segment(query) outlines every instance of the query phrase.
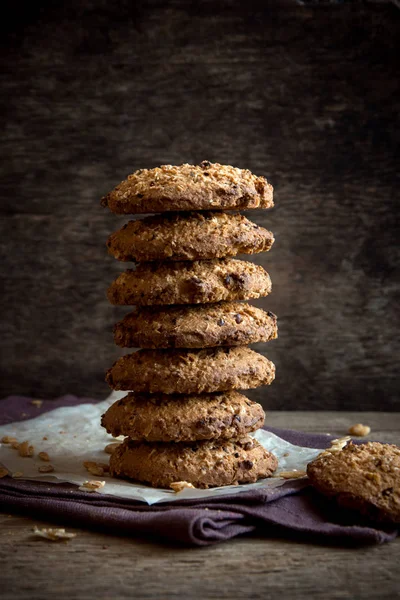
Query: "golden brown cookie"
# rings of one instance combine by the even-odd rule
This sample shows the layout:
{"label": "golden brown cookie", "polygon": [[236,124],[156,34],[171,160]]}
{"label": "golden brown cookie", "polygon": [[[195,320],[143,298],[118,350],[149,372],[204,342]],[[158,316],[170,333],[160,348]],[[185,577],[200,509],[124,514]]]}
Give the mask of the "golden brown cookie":
{"label": "golden brown cookie", "polygon": [[205,488],[256,482],[258,479],[268,477],[276,470],[278,462],[275,456],[264,449],[258,441],[248,436],[238,441],[209,440],[192,443],[156,443],[136,442],[128,439],[113,452],[110,459],[110,474],[115,477],[128,478],[160,488],[168,488],[174,482],[183,481],[190,483],[197,488]]}
{"label": "golden brown cookie", "polygon": [[119,390],[127,390],[146,393],[187,394],[209,393],[237,389],[248,389],[270,384],[275,376],[275,367],[273,363],[260,354],[246,347],[235,347],[233,348],[217,348],[197,350],[142,350],[122,356],[107,372],[106,380],[112,389]]}
{"label": "golden brown cookie", "polygon": [[211,303],[230,300],[243,300],[265,296],[271,292],[271,281],[269,275],[262,267],[249,262],[232,259],[216,259],[208,261],[182,262],[177,261],[163,262],[140,263],[135,270],[128,270],[120,274],[110,287],[107,294],[109,301],[115,305],[161,305]]}
{"label": "golden brown cookie", "polygon": [[138,394],[130,394],[114,403],[102,417],[101,425],[114,437],[123,435],[135,440],[151,442],[157,441],[168,442],[186,442],[209,439],[237,439],[262,427],[264,423],[265,414],[261,405],[250,400],[236,391],[222,393],[190,395]]}
{"label": "golden brown cookie", "polygon": [[159,260],[196,260],[231,257],[240,254],[253,254],[268,251],[274,242],[274,238],[272,233],[250,221],[241,214],[228,214],[221,212],[193,212],[191,213],[175,213],[161,216],[157,215],[136,221],[131,221],[110,236],[107,242],[109,253],[120,261],[132,261],[139,262]]}
{"label": "golden brown cookie", "polygon": [[268,208],[273,207],[273,188],[264,177],[257,177],[249,171],[226,165],[204,161],[198,165],[183,164],[179,166],[165,165],[151,169],[140,169],[131,175],[102,199],[101,204],[117,214],[139,214],[172,211],[213,210]]}
{"label": "golden brown cookie", "polygon": [[357,510],[376,520],[400,523],[400,448],[393,445],[370,442],[359,446],[350,443],[338,452],[324,452],[307,466],[307,474],[312,484],[323,494],[336,497],[341,505]]}
{"label": "golden brown cookie", "polygon": [[223,346],[240,346],[260,342],[266,342],[277,337],[277,319],[275,315],[245,303],[239,302],[223,302],[214,304],[184,306],[140,307],[127,315],[114,326],[114,335],[115,343],[121,347],[154,348],[201,348]]}

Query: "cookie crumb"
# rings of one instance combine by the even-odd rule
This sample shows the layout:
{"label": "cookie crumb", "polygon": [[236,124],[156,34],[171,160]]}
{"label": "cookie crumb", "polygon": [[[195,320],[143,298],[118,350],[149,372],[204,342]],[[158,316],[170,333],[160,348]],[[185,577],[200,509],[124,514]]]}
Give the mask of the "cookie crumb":
{"label": "cookie crumb", "polygon": [[43,461],[48,462],[50,461],[50,458],[47,452],[42,451],[38,453],[38,455],[39,459]]}
{"label": "cookie crumb", "polygon": [[106,445],[104,449],[104,451],[108,454],[112,454],[117,447],[120,446],[120,443],[111,443],[107,445]]}
{"label": "cookie crumb", "polygon": [[30,445],[28,441],[25,441],[20,444],[19,443],[18,451],[20,456],[23,457],[32,457],[34,453],[34,446]]}
{"label": "cookie crumb", "polygon": [[31,402],[30,403],[38,408],[40,408],[42,406],[43,402],[43,400],[39,400],[40,399],[36,400],[31,400]]}
{"label": "cookie crumb", "polygon": [[99,489],[105,486],[105,481],[98,481],[92,480],[90,481],[86,481],[78,488],[80,491],[95,492]]}
{"label": "cookie crumb", "polygon": [[10,444],[11,448],[17,450],[19,449],[19,445],[21,445],[17,442],[19,441],[14,441],[16,442],[11,442]]}
{"label": "cookie crumb", "polygon": [[171,482],[170,486],[176,494],[182,491],[187,488],[193,489],[197,489],[191,483],[184,481],[181,481],[177,482]]}
{"label": "cookie crumb", "polygon": [[371,428],[369,426],[358,423],[359,424],[355,424],[349,428],[348,433],[353,436],[362,437],[366,436],[371,432]]}
{"label": "cookie crumb", "polygon": [[7,469],[3,467],[0,467],[0,479],[5,477],[5,476],[9,475],[9,473]]}
{"label": "cookie crumb", "polygon": [[17,471],[15,472],[13,472],[12,475],[13,478],[19,478],[24,476],[23,472]]}
{"label": "cookie crumb", "polygon": [[7,444],[17,443],[17,439],[14,437],[6,435],[7,436],[3,436],[1,440],[2,443]]}
{"label": "cookie crumb", "polygon": [[35,536],[40,537],[53,541],[58,541],[67,540],[76,537],[77,533],[66,532],[64,528],[40,528],[40,529],[36,526],[34,526],[32,531]]}
{"label": "cookie crumb", "polygon": [[47,473],[54,472],[54,467],[50,464],[46,465],[43,465],[38,467],[38,471],[41,473]]}

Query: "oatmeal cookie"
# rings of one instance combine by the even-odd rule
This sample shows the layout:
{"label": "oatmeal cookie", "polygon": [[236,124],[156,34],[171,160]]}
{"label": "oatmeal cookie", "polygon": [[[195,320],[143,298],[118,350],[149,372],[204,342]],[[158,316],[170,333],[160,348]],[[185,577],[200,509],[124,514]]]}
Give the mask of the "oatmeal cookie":
{"label": "oatmeal cookie", "polygon": [[114,326],[114,339],[116,344],[121,347],[154,348],[201,348],[223,346],[243,346],[249,344],[268,341],[277,338],[277,317],[272,313],[241,302],[222,302],[214,304],[186,305],[154,307],[141,307],[137,308]]}
{"label": "oatmeal cookie", "polygon": [[260,354],[246,347],[234,347],[232,348],[216,348],[196,350],[140,350],[131,354],[125,355],[118,359],[107,373],[106,380],[112,389],[119,390],[127,390],[146,393],[185,394],[209,393],[237,389],[249,389],[271,384],[275,376],[275,367],[273,363]]}
{"label": "oatmeal cookie", "polygon": [[127,478],[146,483],[154,487],[167,488],[174,482],[183,481],[191,484],[197,488],[206,488],[255,482],[259,479],[269,477],[276,470],[278,462],[275,456],[269,452],[256,440],[247,436],[237,441],[209,440],[191,443],[150,443],[133,441],[128,439],[115,450],[110,459],[110,472],[112,476]]}
{"label": "oatmeal cookie", "polygon": [[261,266],[245,261],[233,259],[214,259],[216,260],[191,262],[181,261],[140,263],[134,271],[130,269],[120,274],[108,289],[107,297],[112,305],[159,305],[213,303],[221,301],[236,300],[244,300],[266,296],[271,292],[271,281],[269,275]]}
{"label": "oatmeal cookie", "polygon": [[101,204],[117,214],[139,214],[172,211],[247,209],[260,208],[269,208],[273,206],[273,188],[264,177],[259,177],[246,170],[207,161],[203,161],[200,165],[183,164],[179,166],[165,165],[151,169],[141,169],[132,174],[102,199]]}
{"label": "oatmeal cookie", "polygon": [[123,435],[135,440],[151,442],[157,441],[168,442],[186,442],[210,439],[237,439],[262,427],[264,423],[265,414],[261,405],[250,400],[236,391],[222,393],[189,395],[139,394],[131,393],[111,406],[102,417],[101,425],[114,437]]}
{"label": "oatmeal cookie", "polygon": [[110,236],[107,242],[107,246],[110,254],[120,261],[128,261],[141,262],[159,260],[196,260],[231,257],[240,254],[253,254],[268,251],[274,242],[274,237],[272,233],[250,221],[241,214],[227,214],[223,212],[193,212],[191,213],[174,213],[162,216],[158,215],[135,221],[131,221]]}
{"label": "oatmeal cookie", "polygon": [[336,497],[341,505],[357,510],[373,519],[391,522],[400,523],[400,448],[394,445],[371,442],[365,444],[357,445],[350,443],[338,452],[324,452],[307,466],[308,477],[317,490],[326,495]]}

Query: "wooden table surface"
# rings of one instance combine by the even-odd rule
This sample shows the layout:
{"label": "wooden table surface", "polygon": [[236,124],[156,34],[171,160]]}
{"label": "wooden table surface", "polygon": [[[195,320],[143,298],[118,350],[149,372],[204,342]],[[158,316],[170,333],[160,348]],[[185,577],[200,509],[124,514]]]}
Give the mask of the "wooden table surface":
{"label": "wooden table surface", "polygon": [[[32,525],[46,526],[46,523],[34,519],[3,514],[0,518],[0,597],[4,600],[63,598],[73,599],[80,598],[116,599],[121,598],[165,599],[182,598],[220,599],[273,598],[347,599],[376,598],[392,600],[400,597],[399,567],[400,563],[400,538],[382,546],[347,548],[287,540],[256,537],[244,537],[210,547],[200,548],[182,548],[149,540],[126,538],[68,527],[78,535],[68,542],[55,543],[31,537]],[[267,414],[268,423],[272,426],[295,428],[299,430],[330,433],[340,436],[345,435],[349,426],[357,422],[362,422],[371,426],[370,438],[399,444],[400,413],[272,412]]]}

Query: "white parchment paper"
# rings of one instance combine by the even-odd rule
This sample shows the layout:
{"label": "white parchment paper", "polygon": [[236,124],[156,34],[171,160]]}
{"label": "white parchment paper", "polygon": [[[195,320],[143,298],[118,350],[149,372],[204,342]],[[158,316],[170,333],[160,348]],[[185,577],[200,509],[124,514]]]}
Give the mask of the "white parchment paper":
{"label": "white parchment paper", "polygon": [[[100,403],[58,408],[30,420],[0,426],[0,439],[6,435],[16,437],[19,443],[28,440],[34,447],[34,454],[32,458],[19,456],[18,451],[11,448],[9,444],[0,444],[0,463],[12,473],[18,472],[23,473],[22,479],[30,479],[55,483],[68,482],[79,485],[88,480],[99,479],[106,481],[105,486],[94,493],[106,494],[118,497],[138,500],[151,504],[159,502],[195,498],[216,497],[261,488],[278,487],[288,480],[276,477],[261,480],[256,483],[237,486],[227,486],[208,490],[186,489],[179,493],[169,490],[152,488],[145,485],[114,479],[108,476],[96,477],[90,475],[83,465],[83,461],[108,462],[110,456],[104,452],[105,446],[115,440],[100,425],[100,417],[112,403],[126,395],[126,392],[113,392],[106,400]],[[259,430],[253,435],[265,448],[275,454],[279,462],[277,473],[287,471],[304,471],[308,462],[315,458],[321,450],[295,446],[269,432]],[[55,469],[51,475],[38,473],[38,467],[50,464],[40,460],[37,455],[42,451],[48,452],[50,459],[50,463]]]}

